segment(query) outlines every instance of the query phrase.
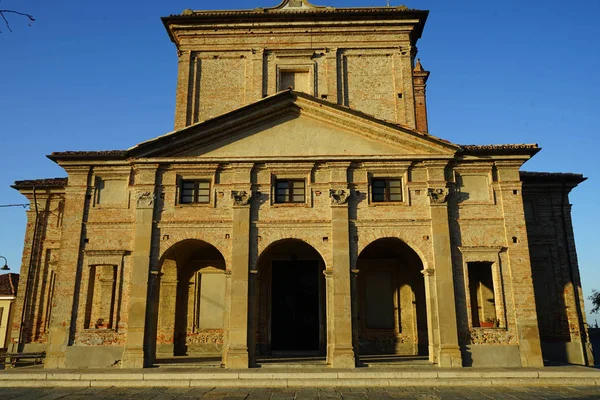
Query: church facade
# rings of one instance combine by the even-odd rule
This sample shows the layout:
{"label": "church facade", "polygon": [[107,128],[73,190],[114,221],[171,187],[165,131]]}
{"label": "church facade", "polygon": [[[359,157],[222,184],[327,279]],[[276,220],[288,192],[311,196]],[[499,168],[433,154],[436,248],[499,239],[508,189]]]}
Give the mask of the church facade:
{"label": "church facade", "polygon": [[483,366],[539,367],[545,359],[593,366],[587,330],[567,193],[586,178],[576,174],[522,172],[520,167],[540,150],[536,144],[458,145],[428,133],[425,89],[428,74],[416,57],[416,46],[429,12],[402,7],[338,8],[315,6],[304,0],[285,0],[278,6],[253,10],[191,11],[162,19],[179,57],[174,131],[124,150],[55,152],[48,157],[65,169],[67,177],[14,182],[14,187],[31,201],[11,340],[13,351],[46,351],[46,368],[110,367],[141,368],[168,358],[216,358],[226,368],[252,368],[273,355],[322,357],[330,368],[351,368],[366,364],[369,356],[421,357],[440,367]]}

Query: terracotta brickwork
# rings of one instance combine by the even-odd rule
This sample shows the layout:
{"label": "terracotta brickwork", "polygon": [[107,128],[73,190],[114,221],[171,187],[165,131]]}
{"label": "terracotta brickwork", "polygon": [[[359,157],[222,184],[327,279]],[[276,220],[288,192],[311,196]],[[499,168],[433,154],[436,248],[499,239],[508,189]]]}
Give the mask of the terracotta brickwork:
{"label": "terracotta brickwork", "polygon": [[[520,174],[520,166],[539,151],[538,145],[460,146],[428,134],[425,98],[426,71],[415,61],[416,46],[428,12],[401,7],[334,9],[314,6],[306,1],[284,1],[277,7],[259,10],[186,12],[162,19],[180,53],[174,132],[122,151],[53,153],[50,158],[64,168],[69,179],[16,182],[15,187],[37,205],[29,211],[16,315],[24,314],[24,325],[14,319],[12,341],[15,349],[45,348],[48,368],[105,367],[140,368],[170,357],[220,357],[225,368],[253,368],[261,358],[288,351],[322,355],[333,368],[353,368],[373,354],[423,356],[440,367],[483,366],[542,366],[542,352],[581,364],[590,364],[570,215],[565,195],[563,186],[540,184],[538,177]],[[553,299],[558,317],[541,322],[546,294],[561,292],[565,302]],[[557,340],[569,343],[562,351],[545,343]],[[540,222],[532,223],[530,201]],[[580,181],[569,181],[568,191]],[[293,90],[279,86],[293,83]]]}

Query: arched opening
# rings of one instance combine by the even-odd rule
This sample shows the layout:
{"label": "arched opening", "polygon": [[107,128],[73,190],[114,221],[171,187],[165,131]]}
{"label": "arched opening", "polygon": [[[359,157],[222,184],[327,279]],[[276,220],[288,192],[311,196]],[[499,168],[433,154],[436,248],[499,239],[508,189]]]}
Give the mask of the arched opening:
{"label": "arched opening", "polygon": [[187,361],[212,361],[216,364],[220,364],[224,339],[225,293],[226,288],[225,261],[222,255],[214,246],[199,240],[184,240],[171,247],[163,256],[160,269],[157,296],[158,300],[156,338],[156,361],[167,363],[181,360],[173,357],[186,356]]}
{"label": "arched opening", "polygon": [[256,355],[258,359],[273,356],[322,356],[326,350],[325,278],[323,272],[326,266],[319,253],[312,247],[303,241],[294,239],[285,239],[272,244],[261,255],[258,262],[257,300],[254,325],[256,342]]}
{"label": "arched opening", "polygon": [[403,359],[421,356],[425,362],[428,350],[427,311],[424,278],[422,274],[423,264],[419,256],[407,244],[396,238],[384,238],[375,241],[367,246],[360,254],[357,263],[359,271],[357,285],[357,314],[358,344],[361,361],[368,363]]}

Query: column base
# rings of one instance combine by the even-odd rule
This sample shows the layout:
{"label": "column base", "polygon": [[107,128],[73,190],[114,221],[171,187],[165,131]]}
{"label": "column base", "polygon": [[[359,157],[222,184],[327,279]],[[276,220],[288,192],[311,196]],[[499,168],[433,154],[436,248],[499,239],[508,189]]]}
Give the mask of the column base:
{"label": "column base", "polygon": [[142,349],[125,349],[121,362],[121,368],[129,368],[133,369],[144,368],[144,353]]}
{"label": "column base", "polygon": [[457,368],[462,367],[462,355],[460,349],[457,347],[453,348],[440,348],[438,355],[438,366],[441,368]]}
{"label": "column base", "polygon": [[223,356],[222,367],[229,369],[249,369],[249,360],[248,353],[247,349],[229,349],[224,352]]}
{"label": "column base", "polygon": [[65,353],[48,353],[46,358],[44,360],[43,365],[45,369],[61,369],[66,367],[66,358]]}
{"label": "column base", "polygon": [[356,368],[356,361],[354,352],[352,348],[348,349],[335,349],[332,353],[330,359],[328,362],[329,367],[334,368],[347,369]]}

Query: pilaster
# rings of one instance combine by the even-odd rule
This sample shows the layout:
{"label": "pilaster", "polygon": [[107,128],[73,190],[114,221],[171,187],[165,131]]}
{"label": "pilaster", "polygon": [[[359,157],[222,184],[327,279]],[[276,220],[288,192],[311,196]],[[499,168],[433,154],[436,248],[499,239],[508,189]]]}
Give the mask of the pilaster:
{"label": "pilaster", "polygon": [[191,82],[190,77],[192,73],[191,68],[191,51],[178,52],[178,74],[176,94],[176,101],[175,116],[174,129],[177,130],[181,129],[191,124],[191,111],[189,105],[191,96],[194,91],[192,86],[193,82]]}
{"label": "pilaster", "polygon": [[335,104],[340,104],[341,100],[339,95],[338,82],[340,78],[339,75],[340,71],[339,70],[338,52],[337,48],[330,48],[332,49],[327,49],[326,54],[327,84],[327,89],[326,93],[328,97],[328,100]]}
{"label": "pilaster", "polygon": [[64,167],[68,175],[68,184],[65,190],[65,205],[61,237],[63,238],[59,254],[59,262],[60,268],[57,268],[54,292],[55,301],[52,307],[52,319],[50,325],[46,359],[43,366],[49,369],[66,368],[66,351],[71,342],[75,327],[74,315],[76,306],[74,300],[79,298],[78,290],[79,286],[78,281],[81,275],[81,269],[83,242],[85,236],[84,221],[87,215],[89,204],[87,196],[91,167],[85,166],[83,167]]}
{"label": "pilaster", "polygon": [[517,334],[520,349],[521,363],[522,367],[542,367],[543,363],[533,285],[529,250],[522,197],[522,184],[520,178],[519,169],[524,161],[517,160],[513,161],[496,161],[499,196],[503,210],[509,269],[510,269]]}
{"label": "pilaster", "polygon": [[355,368],[355,356],[353,348],[352,319],[352,307],[350,273],[350,255],[348,209],[348,199],[351,191],[347,188],[347,170],[350,163],[330,163],[331,173],[331,187],[330,194],[331,201],[332,247],[332,273],[327,282],[328,298],[327,308],[331,310],[328,314],[328,327],[331,326],[330,334],[333,335],[332,340],[328,340],[331,351],[328,347],[328,365],[334,368]]}
{"label": "pilaster", "polygon": [[434,266],[435,295],[437,308],[438,364],[442,368],[455,367],[462,367],[462,358],[458,342],[458,333],[453,270],[451,252],[450,230],[449,226],[447,202],[448,191],[445,176],[446,161],[434,161],[426,163],[428,175],[428,194],[430,201],[431,225]]}
{"label": "pilaster", "polygon": [[397,97],[396,100],[398,105],[397,110],[397,122],[416,130],[414,89],[412,75],[412,48],[408,46],[400,48],[400,54],[394,55],[395,59],[395,67],[396,71],[395,76]]}
{"label": "pilaster", "polygon": [[155,202],[155,184],[158,165],[152,164],[135,166],[135,196],[136,202],[132,264],[130,275],[130,291],[128,308],[127,335],[124,353],[121,364],[122,368],[144,368],[144,336],[150,267],[150,257],[152,242],[153,219]]}
{"label": "pilaster", "polygon": [[250,207],[252,194],[251,189],[251,172],[254,164],[237,164],[233,166],[234,172],[234,188],[231,192],[231,200],[233,204],[232,256],[229,268],[231,272],[229,284],[228,307],[228,327],[227,338],[223,354],[223,364],[226,368],[235,369],[249,368],[248,337],[249,322],[248,318],[249,296],[249,268],[250,256],[249,252],[250,234]]}

